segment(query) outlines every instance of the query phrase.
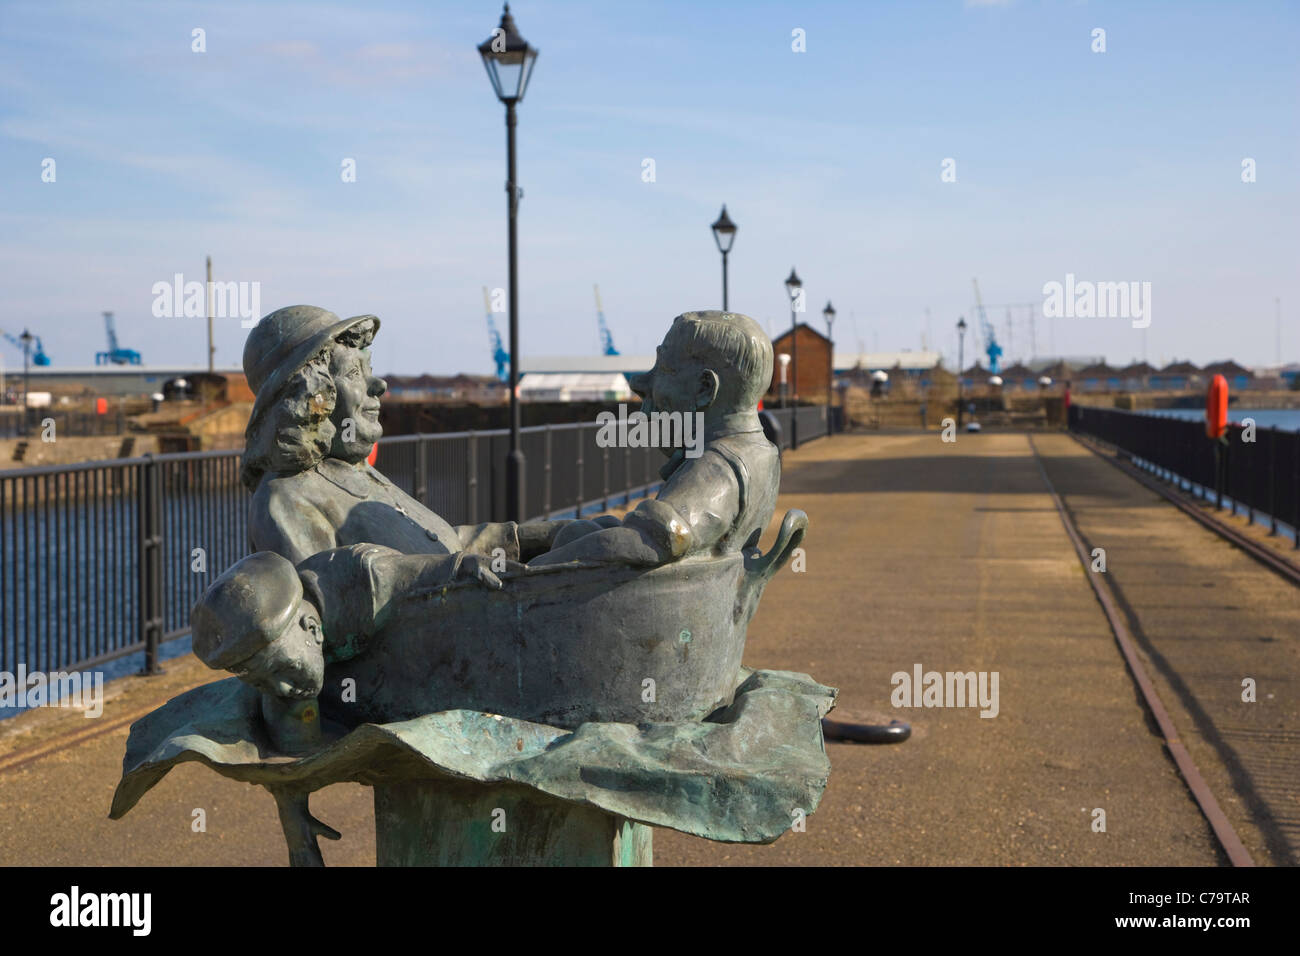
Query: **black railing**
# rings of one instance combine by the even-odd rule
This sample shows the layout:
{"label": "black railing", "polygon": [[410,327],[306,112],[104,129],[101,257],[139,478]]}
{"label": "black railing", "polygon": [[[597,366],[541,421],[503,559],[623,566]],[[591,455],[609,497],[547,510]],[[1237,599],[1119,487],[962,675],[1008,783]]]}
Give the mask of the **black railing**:
{"label": "black railing", "polygon": [[[1202,421],[1165,417],[1071,405],[1069,412],[1069,428],[1115,447],[1139,465],[1202,497],[1213,497],[1219,507],[1226,502],[1235,515],[1240,509],[1250,519],[1267,518],[1275,533],[1280,522],[1295,530],[1300,519],[1300,432],[1256,426],[1251,432],[1242,423],[1229,424],[1222,442],[1208,437]],[[1296,535],[1296,547],[1300,549],[1300,534]]]}
{"label": "black railing", "polygon": [[[146,672],[156,672],[161,645],[189,634],[189,610],[215,576],[247,552],[247,492],[240,482],[238,450],[171,454],[0,471],[0,671],[14,672],[20,663],[29,671],[84,670],[143,650]],[[661,482],[662,451],[654,448],[602,448],[597,444],[598,424],[580,423],[524,428],[521,435],[526,461],[527,508],[531,517],[557,517],[603,511],[654,491]],[[508,447],[507,430],[381,438],[376,466],[398,486],[454,525],[503,520],[506,512],[503,465]],[[819,408],[801,409],[801,441],[825,433]]]}
{"label": "black railing", "polygon": [[[52,408],[33,408],[28,410],[25,423],[22,409],[0,411],[0,439],[23,437],[38,441],[47,433],[55,438],[66,437],[120,436],[125,433],[127,416],[119,409],[103,414],[91,412],[69,411]],[[53,428],[48,428],[46,423],[53,420]]]}
{"label": "black railing", "polygon": [[[775,419],[779,427],[779,447],[783,450],[789,448],[791,439],[791,424],[794,416],[798,415],[798,436],[800,443],[827,436],[828,420],[827,407],[822,405],[792,407],[767,409]],[[830,417],[835,420],[835,430],[841,430],[839,419],[840,408],[836,408],[830,411]]]}

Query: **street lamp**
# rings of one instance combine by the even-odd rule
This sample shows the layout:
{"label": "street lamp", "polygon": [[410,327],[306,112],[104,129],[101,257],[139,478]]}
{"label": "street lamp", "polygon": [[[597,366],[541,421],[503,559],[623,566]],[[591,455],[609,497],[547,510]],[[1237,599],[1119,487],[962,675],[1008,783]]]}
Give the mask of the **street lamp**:
{"label": "street lamp", "polygon": [[827,324],[828,352],[827,410],[827,438],[832,435],[832,406],[834,370],[833,357],[833,324],[836,313],[829,299],[822,313]]}
{"label": "street lamp", "polygon": [[791,432],[790,448],[795,451],[798,447],[798,432],[797,423],[798,411],[797,344],[796,307],[800,300],[802,284],[793,266],[790,275],[785,281],[785,286],[791,301],[791,360],[792,368],[790,392],[792,397]]}
{"label": "street lamp", "polygon": [[962,378],[964,362],[964,336],[967,326],[963,317],[959,317],[957,328],[959,335],[959,357],[957,375],[957,416],[956,424],[959,430],[962,423]]}
{"label": "street lamp", "polygon": [[735,238],[737,227],[730,219],[724,203],[719,217],[711,226],[715,240],[722,257],[722,287],[723,291],[722,308],[724,312],[728,309],[727,257]]}
{"label": "street lamp", "polygon": [[517,253],[517,209],[521,192],[516,185],[516,150],[515,146],[516,106],[523,98],[538,52],[527,43],[517,31],[507,3],[498,26],[478,48],[496,95],[506,108],[508,178],[506,184],[508,212],[510,400],[510,441],[506,464],[506,519],[516,521],[524,521],[525,458],[520,443],[519,377]]}
{"label": "street lamp", "polygon": [[28,434],[29,376],[31,345],[34,338],[26,328],[19,337],[23,349],[24,365],[23,387],[22,424],[21,433],[25,438]]}

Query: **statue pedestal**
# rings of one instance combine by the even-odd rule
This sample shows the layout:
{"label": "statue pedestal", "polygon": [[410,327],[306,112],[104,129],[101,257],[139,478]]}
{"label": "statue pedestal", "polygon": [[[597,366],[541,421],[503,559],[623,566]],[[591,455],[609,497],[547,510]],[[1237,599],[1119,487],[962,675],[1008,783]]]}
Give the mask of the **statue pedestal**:
{"label": "statue pedestal", "polygon": [[444,780],[412,781],[374,786],[378,866],[652,866],[652,828],[591,807],[553,799],[535,790],[519,786],[493,786]]}

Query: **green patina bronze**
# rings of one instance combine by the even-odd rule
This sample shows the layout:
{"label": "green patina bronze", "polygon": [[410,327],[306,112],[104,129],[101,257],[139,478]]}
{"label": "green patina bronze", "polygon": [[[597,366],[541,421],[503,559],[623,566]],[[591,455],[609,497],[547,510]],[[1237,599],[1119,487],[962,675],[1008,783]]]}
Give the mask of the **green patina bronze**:
{"label": "green patina bronze", "polygon": [[382,865],[649,865],[655,825],[727,842],[771,842],[818,805],[829,771],[819,721],[834,705],[835,691],[797,674],[742,668],[745,632],[767,582],[803,540],[807,516],[791,510],[766,554],[757,545],[774,512],[780,469],[776,450],[763,436],[755,408],[772,375],[772,346],[755,322],[736,313],[688,313],[674,320],[652,371],[633,380],[646,412],[698,416],[704,440],[692,450],[665,448],[664,487],[624,518],[452,526],[390,483],[364,459],[379,433],[377,411],[385,383],[371,374],[365,350],[379,326],[373,315],[344,320],[314,307],[294,306],[269,315],[250,334],[244,366],[258,397],[248,430],[243,476],[251,492],[250,533],[256,552],[225,571],[196,605],[192,618],[195,652],[209,665],[238,675],[183,694],[133,725],[111,816],[121,817],[178,762],[199,760],[223,775],[265,787],[276,799],[293,865],[320,865],[318,838],[338,835],[309,813],[308,794],[333,782],[355,781],[375,787],[377,861]]}

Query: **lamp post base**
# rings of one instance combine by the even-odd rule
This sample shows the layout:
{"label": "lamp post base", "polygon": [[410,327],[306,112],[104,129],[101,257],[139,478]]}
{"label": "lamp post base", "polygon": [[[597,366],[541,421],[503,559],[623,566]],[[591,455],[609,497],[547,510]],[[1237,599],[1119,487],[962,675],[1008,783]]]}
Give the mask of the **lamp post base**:
{"label": "lamp post base", "polygon": [[374,786],[378,866],[651,866],[653,828],[590,807],[552,799],[530,788],[518,786],[494,786],[442,780],[420,780]]}

